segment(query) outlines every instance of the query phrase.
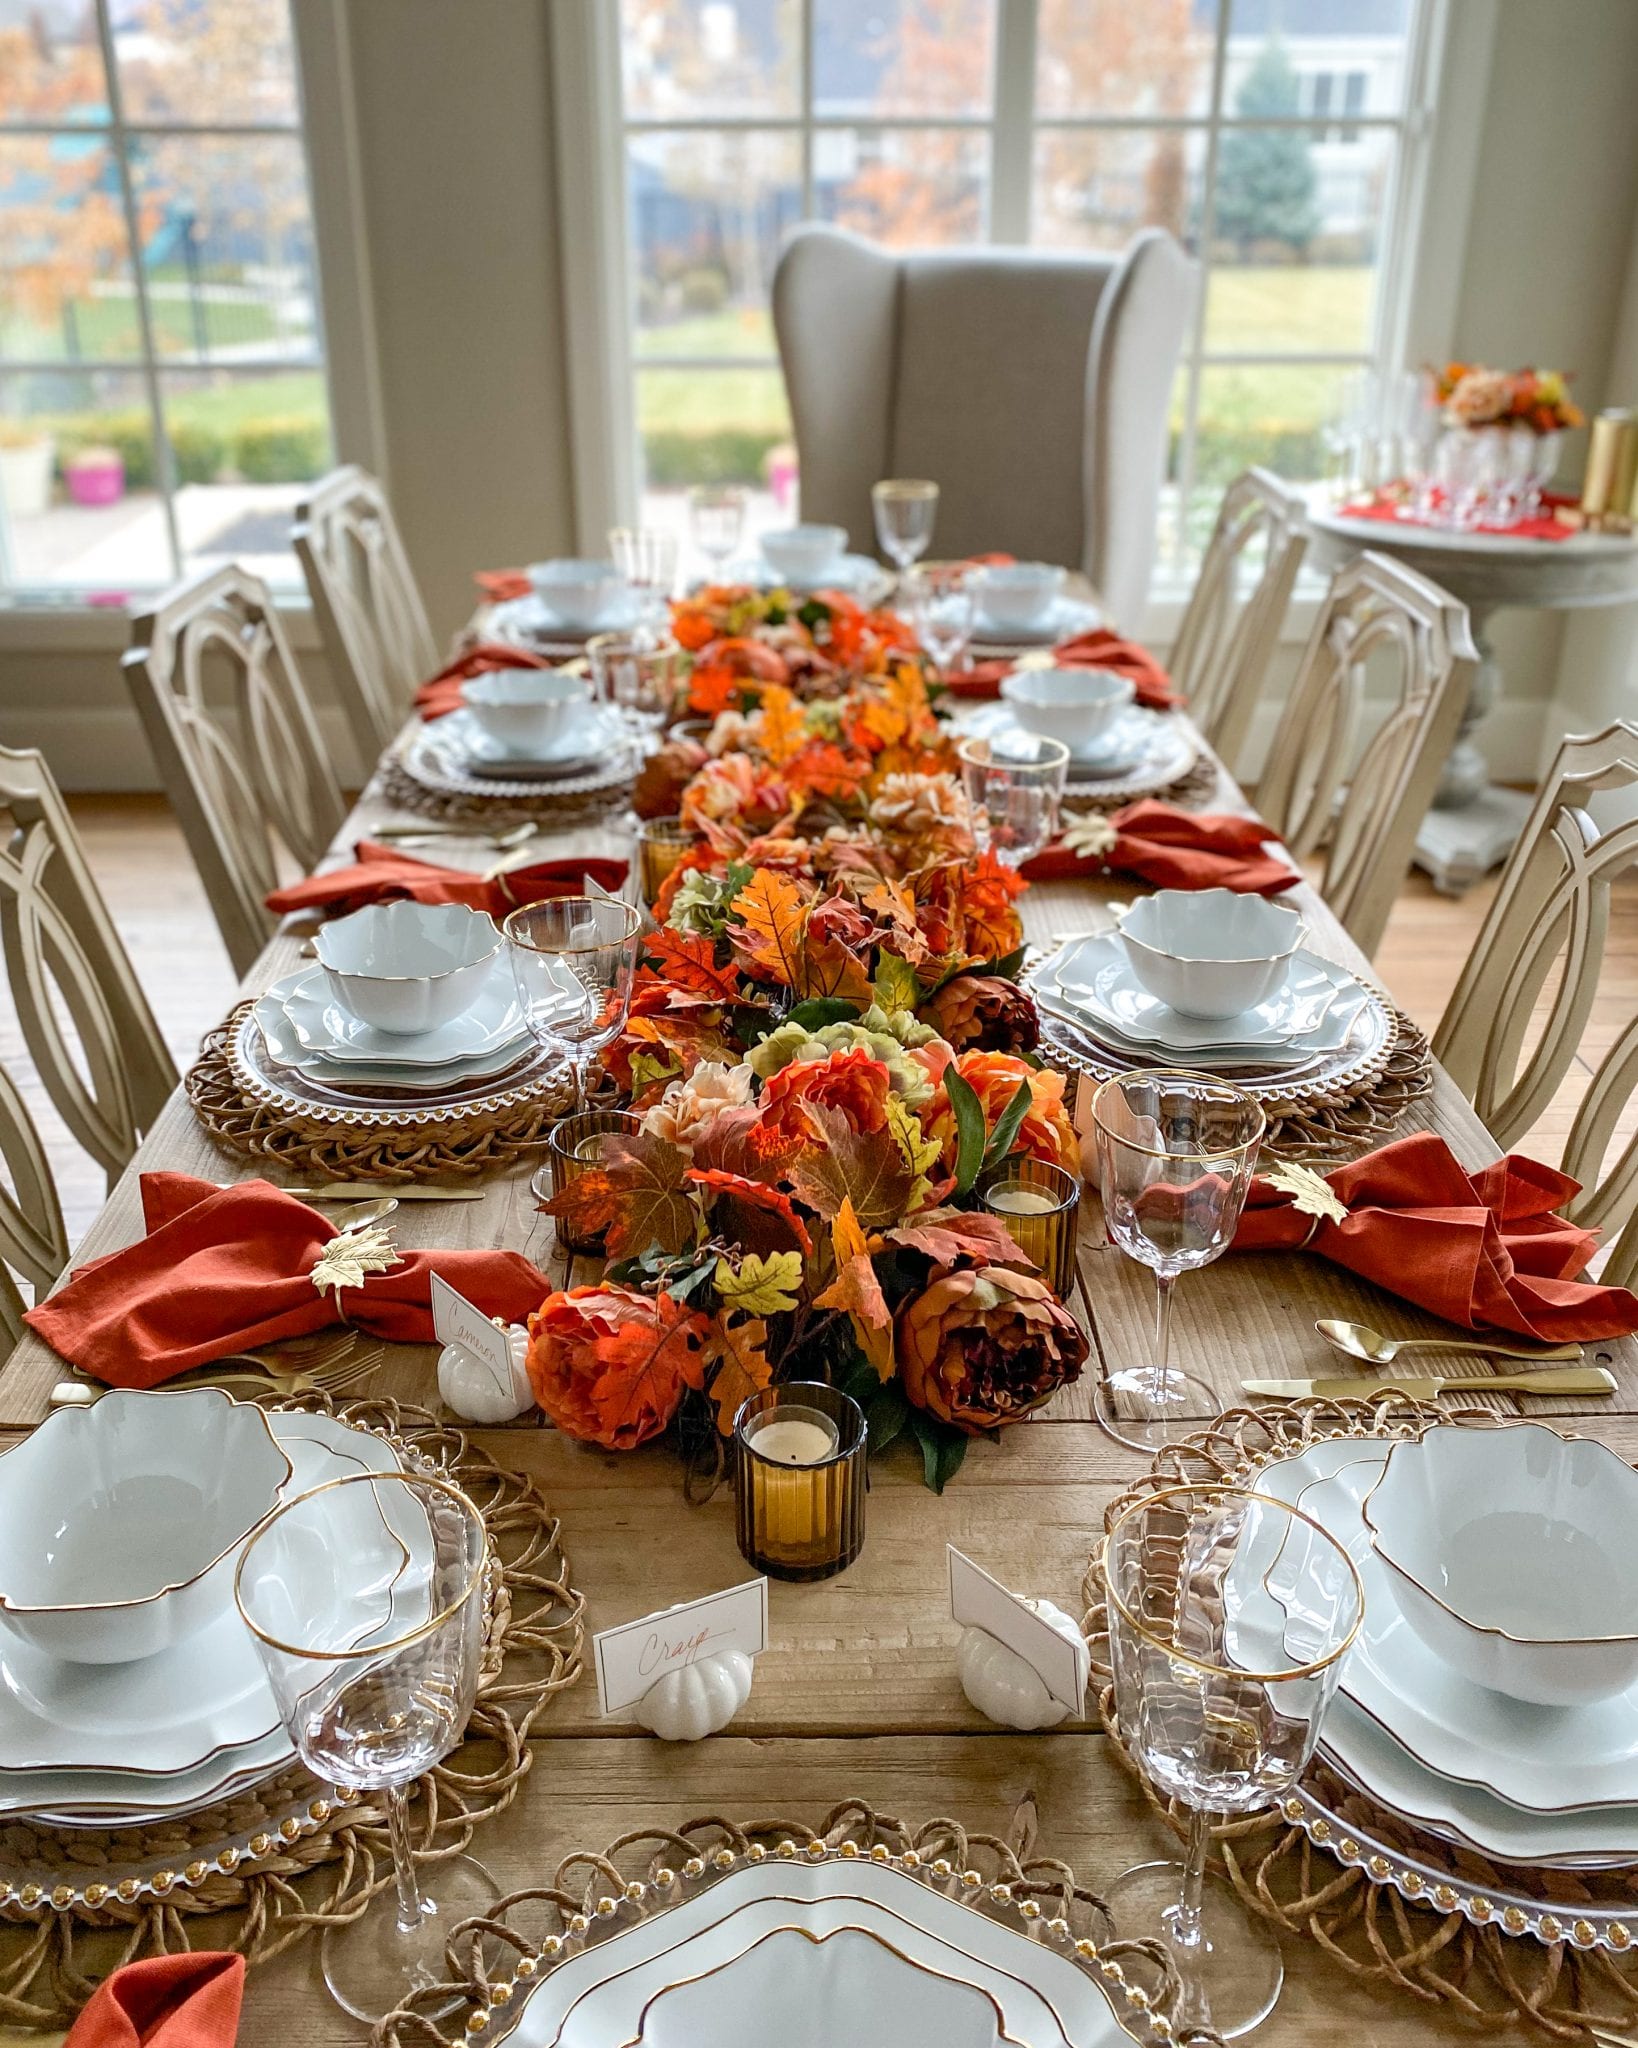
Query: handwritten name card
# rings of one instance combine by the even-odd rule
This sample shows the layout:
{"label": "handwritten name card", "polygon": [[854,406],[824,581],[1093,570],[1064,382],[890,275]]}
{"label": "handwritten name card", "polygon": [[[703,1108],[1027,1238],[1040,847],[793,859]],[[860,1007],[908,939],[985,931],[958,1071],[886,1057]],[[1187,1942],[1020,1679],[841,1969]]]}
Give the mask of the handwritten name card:
{"label": "handwritten name card", "polygon": [[510,1346],[506,1329],[484,1314],[435,1271],[430,1276],[432,1310],[435,1334],[440,1343],[467,1351],[490,1371],[498,1387],[510,1391],[513,1379]]}
{"label": "handwritten name card", "polygon": [[767,1579],[758,1578],[690,1602],[686,1602],[593,1635],[600,1711],[605,1718],[635,1705],[661,1676],[712,1655],[736,1649],[753,1658],[767,1647]]}

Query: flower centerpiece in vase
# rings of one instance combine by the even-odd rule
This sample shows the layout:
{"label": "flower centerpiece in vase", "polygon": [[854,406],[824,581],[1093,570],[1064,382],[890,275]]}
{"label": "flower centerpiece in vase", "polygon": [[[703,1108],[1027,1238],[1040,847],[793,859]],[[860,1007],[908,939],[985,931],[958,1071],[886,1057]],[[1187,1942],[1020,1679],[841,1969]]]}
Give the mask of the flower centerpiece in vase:
{"label": "flower centerpiece in vase", "polygon": [[1437,522],[1465,531],[1483,523],[1505,524],[1537,515],[1543,487],[1556,465],[1561,430],[1580,424],[1582,414],[1568,397],[1567,381],[1561,372],[1530,368],[1508,373],[1480,365],[1450,363],[1435,377],[1444,426],[1434,456]]}

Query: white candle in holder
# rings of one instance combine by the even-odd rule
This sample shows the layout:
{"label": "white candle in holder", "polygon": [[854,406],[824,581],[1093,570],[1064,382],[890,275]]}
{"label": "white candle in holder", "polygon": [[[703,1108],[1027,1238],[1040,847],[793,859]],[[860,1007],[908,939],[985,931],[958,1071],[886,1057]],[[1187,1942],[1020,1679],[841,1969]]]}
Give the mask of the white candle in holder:
{"label": "white candle in holder", "polygon": [[1007,1214],[1032,1215],[1049,1213],[1059,1205],[1051,1196],[1037,1189],[1019,1184],[988,1190],[983,1197],[986,1206],[993,1211]]}
{"label": "white candle in holder", "polygon": [[839,1440],[835,1424],[815,1410],[805,1410],[799,1415],[776,1415],[756,1429],[748,1438],[758,1456],[775,1463],[793,1466],[811,1466],[822,1462],[834,1454]]}

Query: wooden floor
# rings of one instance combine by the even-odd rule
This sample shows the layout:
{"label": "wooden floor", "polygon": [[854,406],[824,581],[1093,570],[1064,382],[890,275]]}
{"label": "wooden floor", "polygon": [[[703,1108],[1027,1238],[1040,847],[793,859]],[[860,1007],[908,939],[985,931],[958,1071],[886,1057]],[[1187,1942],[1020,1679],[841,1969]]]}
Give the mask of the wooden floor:
{"label": "wooden floor", "polygon": [[[197,876],[170,812],[160,797],[75,797],[71,804],[92,864],[180,1070],[187,1066],[203,1032],[221,1018],[235,982]],[[1438,896],[1425,876],[1413,874],[1401,894],[1375,963],[1383,981],[1417,1022],[1430,1029],[1436,1024],[1495,888],[1494,878],[1457,900]],[[102,1204],[102,1176],[81,1155],[41,1098],[0,990],[0,1055],[23,1084],[57,1168],[71,1240],[76,1240]],[[1638,879],[1617,890],[1600,997],[1586,1044],[1602,1050],[1638,1009]],[[1530,1139],[1530,1148],[1553,1160],[1590,1069],[1583,1059]]]}

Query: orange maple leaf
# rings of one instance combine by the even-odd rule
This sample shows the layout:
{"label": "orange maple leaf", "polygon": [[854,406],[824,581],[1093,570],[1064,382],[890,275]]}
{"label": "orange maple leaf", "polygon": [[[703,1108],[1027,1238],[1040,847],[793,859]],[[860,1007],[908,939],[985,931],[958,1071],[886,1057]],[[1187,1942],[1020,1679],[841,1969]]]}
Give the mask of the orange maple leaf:
{"label": "orange maple leaf", "polygon": [[709,1395],[715,1407],[718,1431],[724,1438],[731,1436],[738,1411],[750,1394],[771,1384],[772,1368],[765,1354],[767,1331],[764,1319],[720,1317],[714,1323],[710,1356],[717,1360],[715,1372],[709,1383]]}
{"label": "orange maple leaf", "polygon": [[707,1190],[709,1194],[727,1194],[742,1202],[780,1216],[792,1231],[805,1257],[811,1255],[813,1248],[811,1236],[789,1197],[776,1187],[741,1175],[721,1170],[690,1168],[686,1176],[689,1181]]}
{"label": "orange maple leaf", "polygon": [[763,690],[757,734],[757,744],[763,754],[778,767],[789,760],[806,744],[807,734],[803,712],[793,693],[782,685],[770,685]]}
{"label": "orange maple leaf", "polygon": [[807,903],[802,891],[790,878],[768,868],[758,868],[733,899],[731,937],[759,973],[786,987],[795,989],[801,971],[802,929]]}
{"label": "orange maple leaf", "polygon": [[861,1348],[883,1382],[891,1378],[894,1371],[892,1318],[869,1253],[869,1241],[848,1198],[831,1222],[831,1239],[837,1271],[833,1284],[816,1299],[816,1307],[846,1310]]}
{"label": "orange maple leaf", "polygon": [[643,940],[644,952],[658,964],[666,978],[683,990],[736,1004],[741,998],[738,975],[733,965],[718,966],[713,941],[701,935],[681,933],[663,927]]}
{"label": "orange maple leaf", "polygon": [[639,1255],[656,1244],[663,1252],[678,1252],[696,1239],[698,1220],[694,1203],[684,1184],[685,1156],[656,1136],[639,1131],[628,1138],[609,1136],[604,1141],[601,1166],[589,1168],[543,1206],[544,1212],[566,1220],[576,1235],[591,1236],[602,1230],[607,1255],[614,1258]]}

